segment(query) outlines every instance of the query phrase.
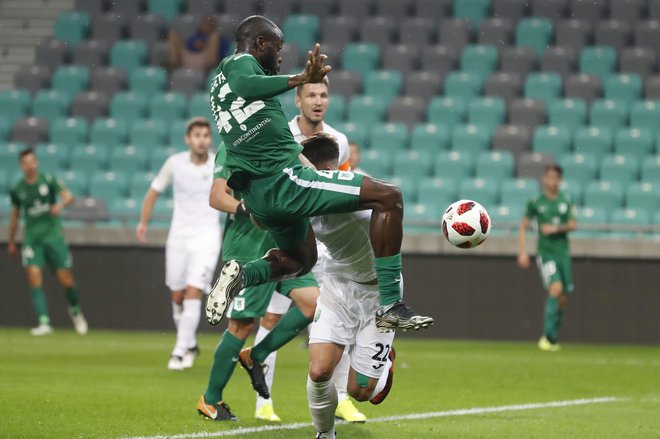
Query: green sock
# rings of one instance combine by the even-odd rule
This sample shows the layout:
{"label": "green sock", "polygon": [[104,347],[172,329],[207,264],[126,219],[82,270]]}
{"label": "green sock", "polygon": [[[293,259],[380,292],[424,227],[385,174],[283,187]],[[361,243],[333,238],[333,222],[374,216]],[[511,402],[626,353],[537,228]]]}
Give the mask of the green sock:
{"label": "green sock", "polygon": [[79,292],[77,286],[73,286],[65,289],[66,298],[69,305],[69,309],[72,315],[76,315],[80,314],[79,297]]}
{"label": "green sock", "polygon": [[261,285],[269,281],[270,280],[271,270],[270,264],[264,259],[258,259],[245,264],[242,268],[243,270],[244,281],[243,288]]}
{"label": "green sock", "polygon": [[557,298],[551,296],[547,298],[545,309],[544,328],[544,334],[550,342],[554,343],[557,341],[558,331],[559,309],[558,302]]}
{"label": "green sock", "polygon": [[312,319],[308,319],[298,308],[291,308],[281,319],[264,339],[252,348],[251,356],[254,362],[258,363],[262,363],[270,353],[275,351],[297,336],[299,332],[311,323]]}
{"label": "green sock", "polygon": [[207,389],[204,395],[207,404],[215,404],[222,401],[223,391],[231,376],[237,364],[237,358],[245,342],[228,332],[230,331],[225,331],[220,342],[216,348],[213,362]]}
{"label": "green sock", "polygon": [[556,326],[557,338],[558,340],[558,335],[562,325],[564,318],[564,310],[562,309],[558,309],[557,316]]}
{"label": "green sock", "polygon": [[47,325],[50,324],[50,320],[47,307],[47,303],[45,293],[42,287],[38,287],[34,288],[30,288],[30,292],[34,308],[37,314],[39,319],[39,323]]}
{"label": "green sock", "polygon": [[375,258],[375,268],[378,280],[379,296],[380,305],[383,306],[393,304],[401,299],[400,285],[402,264],[401,253],[387,257]]}

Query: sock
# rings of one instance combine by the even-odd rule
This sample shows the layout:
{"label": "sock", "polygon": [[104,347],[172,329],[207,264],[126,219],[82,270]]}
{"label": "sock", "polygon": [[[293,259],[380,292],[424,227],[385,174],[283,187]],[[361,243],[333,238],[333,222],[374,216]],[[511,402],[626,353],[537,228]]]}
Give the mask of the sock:
{"label": "sock", "polygon": [[558,325],[559,313],[558,302],[557,298],[549,296],[546,301],[544,323],[544,334],[551,343],[555,343],[557,341],[558,331]]}
{"label": "sock", "polygon": [[400,283],[401,277],[402,262],[400,253],[387,257],[375,258],[375,268],[378,280],[379,296],[380,306],[390,305],[401,299]]}
{"label": "sock", "polygon": [[[272,388],[274,376],[274,373],[277,355],[277,351],[272,351],[266,358],[263,363],[268,367],[265,370],[265,379],[272,396]],[[255,339],[255,344],[259,344],[271,331],[261,326],[260,326]],[[272,403],[272,397],[268,399],[264,399],[257,394],[256,406],[256,410],[262,409],[260,408],[267,403]]]}
{"label": "sock", "polygon": [[30,292],[34,309],[37,314],[39,319],[39,323],[43,325],[50,325],[50,320],[47,307],[47,303],[45,293],[42,287],[37,287],[35,288],[30,288]]}
{"label": "sock", "polygon": [[220,342],[216,348],[208,384],[204,397],[207,404],[215,404],[222,401],[223,391],[236,366],[239,354],[246,340],[242,340],[225,331]]}
{"label": "sock", "polygon": [[172,305],[173,319],[175,326],[178,329],[179,324],[183,310],[183,309],[182,305],[177,304],[176,302],[172,301]]}
{"label": "sock", "polygon": [[342,356],[333,373],[332,380],[337,392],[338,397],[338,401],[343,401],[347,396],[347,387],[350,364],[350,358],[348,353],[348,349],[345,348]]}
{"label": "sock", "polygon": [[182,357],[195,341],[195,334],[200,320],[201,310],[201,299],[187,299],[183,301],[183,308],[177,330],[177,338],[175,347],[171,355],[173,355]]}
{"label": "sock", "polygon": [[557,312],[556,328],[557,338],[558,340],[558,335],[562,325],[564,318],[564,310],[560,308],[559,308]]}
{"label": "sock", "polygon": [[65,293],[67,301],[69,305],[69,309],[72,315],[76,315],[80,314],[79,297],[79,291],[76,285],[65,289]]}
{"label": "sock", "polygon": [[294,307],[285,314],[269,334],[265,336],[263,340],[252,348],[251,355],[253,360],[257,363],[263,363],[267,356],[281,347],[297,336],[301,330],[311,323],[312,319],[308,319],[298,308]]}
{"label": "sock", "polygon": [[334,417],[338,402],[335,387],[331,381],[314,383],[308,375],[307,384],[307,394],[310,411],[314,425],[319,432],[329,432],[334,431],[334,425],[335,421]]}
{"label": "sock", "polygon": [[243,288],[260,285],[269,281],[270,280],[271,270],[270,264],[264,259],[258,259],[242,265],[243,273]]}
{"label": "sock", "polygon": [[385,388],[389,374],[389,371],[391,367],[391,362],[389,358],[383,368],[383,372],[380,377],[375,387],[370,399],[379,393]]}

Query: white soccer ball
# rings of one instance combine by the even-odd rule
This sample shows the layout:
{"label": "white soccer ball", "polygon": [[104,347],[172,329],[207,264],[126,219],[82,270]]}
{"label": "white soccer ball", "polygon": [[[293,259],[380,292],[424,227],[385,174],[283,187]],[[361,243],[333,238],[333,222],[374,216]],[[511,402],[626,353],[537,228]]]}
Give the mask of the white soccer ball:
{"label": "white soccer ball", "polygon": [[466,249],[475,247],[486,241],[491,229],[491,221],[487,211],[483,206],[476,202],[471,200],[460,200],[450,205],[446,210],[442,218],[442,230],[445,237],[451,244],[457,247]]}

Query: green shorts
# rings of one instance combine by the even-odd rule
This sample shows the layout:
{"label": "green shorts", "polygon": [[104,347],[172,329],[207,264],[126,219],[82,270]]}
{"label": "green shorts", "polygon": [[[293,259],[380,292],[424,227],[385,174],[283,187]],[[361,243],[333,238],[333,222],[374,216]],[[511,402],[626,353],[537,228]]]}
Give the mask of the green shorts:
{"label": "green shorts", "polygon": [[318,287],[318,283],[311,272],[298,278],[277,282],[272,282],[253,287],[243,289],[233,300],[231,304],[227,316],[232,319],[243,319],[261,317],[265,314],[271,299],[273,293],[276,291],[283,295],[288,296],[293,289],[311,287]]}
{"label": "green shorts", "polygon": [[344,171],[317,171],[301,165],[296,165],[284,169],[281,173],[271,176],[252,180],[244,198],[246,206],[252,214],[271,234],[278,247],[286,250],[298,248],[306,239],[309,227],[309,217],[327,214],[352,212],[359,209],[360,191],[363,179],[362,175]]}
{"label": "green shorts", "polygon": [[564,292],[568,293],[572,292],[574,288],[572,270],[571,259],[569,255],[543,254],[537,254],[537,263],[544,287],[547,290],[552,283],[558,282],[562,283]]}
{"label": "green shorts", "polygon": [[72,257],[69,249],[64,237],[60,236],[43,240],[35,241],[24,241],[21,249],[23,267],[33,266],[37,266],[43,269],[46,263],[53,271],[60,269],[72,269]]}

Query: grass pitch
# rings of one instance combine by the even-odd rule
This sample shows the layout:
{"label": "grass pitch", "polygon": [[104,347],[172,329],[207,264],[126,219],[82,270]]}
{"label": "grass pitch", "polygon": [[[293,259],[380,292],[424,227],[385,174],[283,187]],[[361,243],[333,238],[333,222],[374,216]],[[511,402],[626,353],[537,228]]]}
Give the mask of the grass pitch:
{"label": "grass pitch", "polygon": [[[621,399],[607,403],[501,412],[390,421],[338,426],[339,438],[572,438],[660,438],[660,347],[565,344],[563,352],[551,354],[538,351],[533,343],[462,342],[402,339],[396,342],[397,360],[394,388],[388,399],[378,407],[362,403],[358,407],[372,419],[381,417],[611,396]],[[40,438],[162,436],[217,434],[224,430],[264,426],[269,424],[254,420],[254,394],[246,373],[238,367],[225,393],[226,400],[241,419],[240,423],[220,423],[202,420],[195,412],[196,401],[205,388],[212,355],[220,336],[202,335],[199,340],[203,352],[194,369],[182,372],[166,371],[167,359],[174,340],[174,334],[96,331],[82,337],[69,330],[58,329],[54,335],[40,338],[31,337],[26,329],[0,329],[0,438]],[[301,340],[292,342],[279,353],[273,392],[276,410],[285,424],[310,422],[305,393],[307,355]],[[251,433],[233,437],[279,438],[313,438],[315,429],[309,427]]]}

